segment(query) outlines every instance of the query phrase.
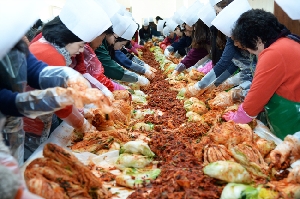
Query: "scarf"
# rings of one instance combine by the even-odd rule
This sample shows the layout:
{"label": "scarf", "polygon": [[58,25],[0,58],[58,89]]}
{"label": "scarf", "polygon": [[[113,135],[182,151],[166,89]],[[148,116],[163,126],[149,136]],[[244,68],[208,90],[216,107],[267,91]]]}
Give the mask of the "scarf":
{"label": "scarf", "polygon": [[267,48],[272,44],[279,39],[283,37],[286,37],[291,39],[299,43],[300,43],[300,37],[297,35],[291,33],[290,30],[288,30],[285,26],[281,31],[276,38],[272,39],[268,42],[265,44],[265,48]]}
{"label": "scarf", "polygon": [[51,43],[52,46],[55,47],[55,48],[65,59],[67,67],[68,66],[70,66],[72,62],[72,60],[70,54],[65,47],[60,47],[54,43]]}

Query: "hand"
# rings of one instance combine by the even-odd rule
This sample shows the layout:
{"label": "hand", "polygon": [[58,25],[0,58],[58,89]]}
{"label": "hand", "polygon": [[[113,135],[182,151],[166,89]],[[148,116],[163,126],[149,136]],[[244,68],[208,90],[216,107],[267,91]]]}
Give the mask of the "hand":
{"label": "hand", "polygon": [[171,56],[170,55],[170,51],[166,48],[164,52],[164,55],[167,57]]}
{"label": "hand", "polygon": [[201,94],[202,90],[198,88],[198,87],[197,83],[193,85],[188,87],[186,90],[185,95],[186,98],[188,98]]}
{"label": "hand", "polygon": [[145,75],[144,73],[145,77],[146,77],[151,80],[155,77],[155,73],[150,70],[146,70]]}
{"label": "hand", "polygon": [[171,75],[171,77],[175,77],[179,75],[180,72],[176,70],[174,70]]}
{"label": "hand", "polygon": [[146,78],[142,76],[138,76],[138,81],[136,83],[141,86],[149,86],[150,85],[150,81]]}
{"label": "hand", "polygon": [[236,112],[233,112],[231,111],[224,114],[223,114],[222,118],[226,120],[226,121],[230,121],[231,120],[235,122],[236,123],[240,123],[245,124],[251,122],[253,118],[255,118],[256,117],[251,117],[245,112],[243,108],[243,104],[241,104]]}
{"label": "hand", "polygon": [[212,100],[210,101],[210,105],[214,107],[227,107],[234,104],[233,100],[232,99],[232,94],[231,92],[227,92],[223,91],[223,92],[218,93],[216,97]]}
{"label": "hand", "polygon": [[114,100],[114,96],[112,92],[105,87],[106,88],[104,88],[101,90],[104,94],[106,96],[111,100],[109,101],[113,101]]}

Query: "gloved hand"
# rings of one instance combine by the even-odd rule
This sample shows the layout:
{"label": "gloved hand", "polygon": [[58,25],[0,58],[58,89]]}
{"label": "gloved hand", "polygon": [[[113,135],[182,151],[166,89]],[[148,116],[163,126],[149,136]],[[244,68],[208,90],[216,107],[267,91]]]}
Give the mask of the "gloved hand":
{"label": "gloved hand", "polygon": [[56,87],[64,87],[62,88],[70,87],[75,89],[76,90],[84,90],[88,88],[91,88],[91,86],[87,80],[78,72],[69,67],[64,66],[60,67],[56,66],[48,66],[43,69],[40,73],[39,78],[39,82],[41,89],[51,88]]}
{"label": "gloved hand", "polygon": [[226,92],[225,91],[218,93],[216,97],[212,100],[211,101],[210,105],[214,107],[222,107],[224,108],[232,105],[236,102],[242,102],[244,98],[242,94],[242,89],[231,89],[230,91]]}
{"label": "gloved hand", "polygon": [[66,106],[74,104],[74,100],[73,95],[74,94],[73,89],[69,89],[57,87],[55,88],[50,88],[43,90],[35,90],[17,94],[15,102],[19,112],[20,113],[25,116],[33,119],[37,117],[38,116],[43,115],[57,111],[66,107]]}
{"label": "gloved hand", "polygon": [[112,92],[110,90],[109,91],[107,87],[106,87],[101,90],[105,96],[109,98],[111,102],[112,101],[114,100],[114,96]]}
{"label": "gloved hand", "polygon": [[145,74],[144,74],[146,78],[150,79],[151,80],[155,77],[155,73],[150,70],[146,70]]}
{"label": "gloved hand", "polygon": [[231,88],[240,84],[241,83],[240,73],[237,73],[237,74],[229,78],[220,85],[218,87],[219,90],[227,90]]}
{"label": "gloved hand", "polygon": [[150,81],[146,78],[142,76],[138,76],[138,81],[136,83],[141,86],[144,86],[145,87],[150,85]]}
{"label": "gloved hand", "polygon": [[202,72],[206,74],[210,71],[213,67],[212,61],[211,61],[209,62],[205,65],[206,66],[200,67],[198,68],[197,71]]}
{"label": "gloved hand", "polygon": [[185,71],[186,70],[186,66],[182,63],[180,63],[176,66],[175,70],[179,72],[179,73]]}
{"label": "gloved hand", "polygon": [[170,78],[178,76],[180,72],[176,70],[175,69],[172,73]]}
{"label": "gloved hand", "polygon": [[114,91],[117,90],[126,90],[123,86],[113,81],[112,82],[114,86]]}
{"label": "gloved hand", "polygon": [[171,53],[170,52],[167,47],[164,51],[164,55],[167,57],[169,57]]}
{"label": "gloved hand", "polygon": [[236,123],[240,123],[245,124],[250,122],[256,117],[252,117],[247,114],[244,110],[243,108],[243,104],[241,104],[236,112],[230,111],[224,114],[223,114],[222,118],[226,120],[226,121],[230,121],[231,120],[235,122]]}
{"label": "gloved hand", "polygon": [[197,83],[193,85],[188,87],[186,90],[185,94],[185,98],[189,98],[197,95],[201,95],[204,91],[204,90],[199,88],[198,85],[198,83]]}

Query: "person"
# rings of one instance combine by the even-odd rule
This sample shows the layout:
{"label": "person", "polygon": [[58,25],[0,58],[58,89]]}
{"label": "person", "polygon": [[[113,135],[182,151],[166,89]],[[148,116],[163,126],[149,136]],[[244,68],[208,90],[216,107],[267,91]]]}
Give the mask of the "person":
{"label": "person", "polygon": [[[87,16],[91,15],[88,10],[99,11],[100,7],[93,1],[89,0],[85,2],[67,0],[59,16],[56,17],[45,25],[42,30],[42,38],[30,45],[29,49],[38,59],[52,66],[70,66],[72,62],[72,58],[84,51],[85,42],[90,42],[98,36],[102,28],[106,29],[110,27],[111,23],[108,17],[100,13],[92,16],[89,20],[95,20],[95,26],[92,25],[86,22],[86,18],[78,14],[82,8],[86,8]],[[50,131],[52,112],[48,116],[44,115],[35,119],[29,118],[24,118],[24,129],[26,132],[26,148],[32,152],[43,142],[48,138]],[[86,129],[80,128],[89,124],[80,113],[77,108],[73,106],[70,106],[55,113],[58,117],[76,129],[77,129],[84,133]],[[75,24],[69,21],[70,17],[73,17],[73,21],[79,22]],[[97,21],[100,16],[104,20]],[[89,29],[89,32],[83,31],[85,29]]]}
{"label": "person", "polygon": [[154,17],[149,17],[149,26],[151,30],[151,33],[152,35],[157,37],[161,36],[161,34],[158,30],[157,32],[157,25],[154,23],[153,18]]}
{"label": "person", "polygon": [[152,38],[151,26],[150,28],[149,23],[149,22],[147,18],[145,19],[144,20],[142,27],[139,31],[140,43],[138,44],[143,45],[144,45],[144,43],[148,41],[148,40]]}
{"label": "person", "polygon": [[127,69],[128,69],[138,74],[143,75],[149,79],[153,79],[155,76],[154,72],[153,72],[149,69],[142,66],[137,63],[134,62],[127,57],[121,50],[123,47],[128,45],[129,43],[130,45],[130,41],[129,41],[132,36],[133,35],[136,28],[136,24],[129,18],[126,19],[132,22],[131,23],[129,27],[127,29],[124,34],[117,38],[114,45],[114,53],[112,53],[111,57],[119,64]]}
{"label": "person", "polygon": [[186,69],[190,68],[190,67],[195,65],[198,61],[199,60],[203,58],[209,54],[210,46],[210,38],[211,36],[209,27],[200,19],[199,18],[195,25],[195,31],[193,37],[192,45],[192,49],[188,52],[187,56],[178,64],[172,74],[173,76],[177,76],[178,74]]}
{"label": "person", "polygon": [[[223,89],[228,89],[235,86],[242,85],[242,89],[236,89],[237,92],[241,92],[241,99],[235,99],[240,101],[247,93],[251,84],[256,65],[257,59],[255,55],[250,55],[250,53],[243,49],[238,48],[234,45],[234,41],[230,37],[230,28],[235,21],[233,20],[225,21],[223,16],[231,12],[235,12],[235,5],[233,0],[222,0],[214,6],[217,16],[213,21],[212,24],[226,35],[228,36],[226,44],[224,50],[220,59],[217,63],[200,81],[193,85],[188,87],[186,90],[185,96],[188,97],[199,95],[205,92],[208,92],[214,88],[218,87]],[[241,9],[238,10],[235,16],[236,20],[240,15],[241,13],[250,9],[251,8],[247,0],[242,1],[237,1],[236,3],[242,2],[245,6]],[[237,70],[241,70],[241,72],[232,77],[231,77]],[[226,7],[226,12],[222,11]],[[215,24],[215,21],[220,22]],[[232,94],[236,94],[233,91]]]}
{"label": "person", "polygon": [[164,19],[159,16],[156,16],[155,20],[156,18],[156,23],[157,25],[159,20],[163,20]]}
{"label": "person", "polygon": [[97,57],[102,64],[104,68],[104,75],[114,80],[118,80],[126,82],[135,83],[136,83],[142,86],[146,86],[150,83],[148,79],[133,72],[131,72],[121,67],[117,62],[113,60],[115,52],[114,48],[114,44],[118,37],[122,35],[130,25],[130,21],[128,21],[117,13],[110,19],[114,18],[112,21],[113,25],[114,33],[111,37],[107,36],[105,38],[101,46],[99,46],[95,51],[95,55],[96,53]]}
{"label": "person", "polygon": [[300,113],[299,109],[300,101],[300,79],[298,78],[300,73],[299,61],[300,53],[300,39],[297,35],[292,35],[286,27],[278,22],[277,18],[272,13],[259,9],[254,9],[243,13],[237,21],[232,31],[232,36],[237,45],[240,45],[251,53],[259,56],[254,78],[250,90],[245,99],[236,112],[228,112],[223,115],[224,120],[231,120],[237,123],[247,123],[257,116],[260,111],[265,110],[271,131],[278,137],[282,139],[289,134],[293,134],[300,130]]}
{"label": "person", "polygon": [[165,50],[167,46],[169,46],[175,42],[176,42],[180,39],[179,38],[175,32],[175,31],[178,27],[176,23],[173,21],[168,21],[168,26],[166,25],[163,29],[163,31],[165,38],[160,44],[160,48],[164,51]]}
{"label": "person", "polygon": [[28,31],[25,36],[28,40],[30,43],[34,37],[38,34],[38,30],[39,31],[42,29],[43,23],[41,20],[42,19],[38,19],[32,27]]}

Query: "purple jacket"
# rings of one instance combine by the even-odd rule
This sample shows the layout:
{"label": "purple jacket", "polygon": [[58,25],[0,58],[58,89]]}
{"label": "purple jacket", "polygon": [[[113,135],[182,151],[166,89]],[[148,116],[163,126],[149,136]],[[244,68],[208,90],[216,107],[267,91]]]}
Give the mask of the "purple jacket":
{"label": "purple jacket", "polygon": [[186,69],[189,68],[194,65],[200,60],[207,55],[208,55],[208,51],[204,48],[198,48],[200,49],[192,48],[188,53],[185,58],[180,62],[185,65]]}

